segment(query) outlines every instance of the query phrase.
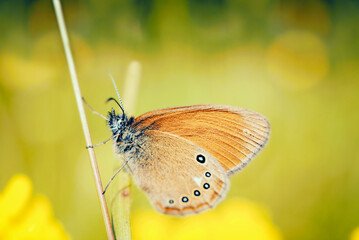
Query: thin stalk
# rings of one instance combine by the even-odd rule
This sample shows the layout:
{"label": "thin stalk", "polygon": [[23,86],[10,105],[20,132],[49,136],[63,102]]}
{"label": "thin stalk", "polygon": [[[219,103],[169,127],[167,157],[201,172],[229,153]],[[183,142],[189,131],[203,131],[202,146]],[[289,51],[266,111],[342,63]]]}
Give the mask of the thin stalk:
{"label": "thin stalk", "polygon": [[[53,0],[53,3],[57,19],[67,61],[70,73],[75,96],[80,117],[86,142],[87,146],[93,146],[92,142],[89,129],[82,100],[82,97],[77,77],[76,70],[73,59],[70,47],[69,40],[63,15],[60,0]],[[107,234],[108,240],[113,240],[114,236],[112,231],[111,224],[108,211],[105,197],[102,193],[103,189],[95,155],[93,148],[88,148],[89,157],[95,181],[97,193],[99,200],[103,218]]]}
{"label": "thin stalk", "polygon": [[[116,239],[127,240],[131,240],[130,217],[130,192],[131,178],[129,174],[125,171],[121,171],[115,179],[114,178],[113,186],[109,187],[112,189],[111,193],[111,215],[113,224],[114,232]],[[130,115],[134,113],[141,73],[141,67],[139,63],[134,60],[129,66],[126,77],[125,81],[124,92],[124,105],[126,113]],[[120,159],[114,162],[114,171],[117,171],[122,165],[124,161]]]}

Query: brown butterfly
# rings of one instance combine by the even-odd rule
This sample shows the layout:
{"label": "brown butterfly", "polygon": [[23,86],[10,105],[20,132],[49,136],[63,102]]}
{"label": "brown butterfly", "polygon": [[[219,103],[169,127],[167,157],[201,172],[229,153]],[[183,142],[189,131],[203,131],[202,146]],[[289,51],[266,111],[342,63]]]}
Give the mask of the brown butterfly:
{"label": "brown butterfly", "polygon": [[117,103],[123,112],[118,115],[113,108],[108,114],[107,123],[111,130],[115,154],[125,159],[126,170],[132,175],[135,182],[147,195],[157,210],[165,214],[184,215],[199,213],[215,206],[224,198],[229,188],[229,177],[246,166],[265,145],[268,140],[270,131],[270,125],[267,119],[260,114],[253,111],[241,108],[219,105],[198,105],[167,108],[153,111],[143,114],[136,118],[132,117],[128,118],[123,109],[122,101],[120,105],[114,98],[109,98]]}

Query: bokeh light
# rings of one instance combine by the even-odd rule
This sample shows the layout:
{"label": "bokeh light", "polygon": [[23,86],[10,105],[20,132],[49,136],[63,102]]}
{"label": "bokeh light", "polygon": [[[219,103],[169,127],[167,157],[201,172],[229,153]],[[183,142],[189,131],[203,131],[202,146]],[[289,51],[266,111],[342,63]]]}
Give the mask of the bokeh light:
{"label": "bokeh light", "polygon": [[269,48],[268,50],[267,57],[268,71],[273,80],[286,87],[294,89],[298,88],[301,89],[310,87],[324,80],[329,70],[329,62],[324,44],[319,38],[310,32],[291,31],[283,34],[276,38]]}

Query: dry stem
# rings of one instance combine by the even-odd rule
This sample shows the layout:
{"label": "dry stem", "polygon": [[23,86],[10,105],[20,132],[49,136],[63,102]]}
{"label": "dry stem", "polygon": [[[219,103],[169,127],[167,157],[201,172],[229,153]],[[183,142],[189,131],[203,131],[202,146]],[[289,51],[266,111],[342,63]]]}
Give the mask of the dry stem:
{"label": "dry stem", "polygon": [[[85,113],[83,103],[81,98],[82,98],[78,81],[76,71],[70,47],[69,41],[61,7],[60,0],[53,0],[53,3],[58,23],[61,36],[63,43],[67,61],[70,73],[75,96],[83,129],[86,141],[87,146],[92,146],[92,143]],[[88,151],[95,181],[97,193],[99,200],[104,221],[108,238],[108,239],[113,240],[114,236],[112,231],[111,224],[104,195],[102,194],[103,190],[100,176],[95,155],[93,148],[88,148]]]}

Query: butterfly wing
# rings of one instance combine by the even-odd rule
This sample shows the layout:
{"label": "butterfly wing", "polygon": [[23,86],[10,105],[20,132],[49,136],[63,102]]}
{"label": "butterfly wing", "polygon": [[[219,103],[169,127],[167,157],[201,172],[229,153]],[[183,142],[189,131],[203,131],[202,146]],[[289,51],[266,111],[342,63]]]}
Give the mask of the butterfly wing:
{"label": "butterfly wing", "polygon": [[149,112],[139,116],[135,119],[134,128],[141,129],[151,129],[171,134],[187,140],[209,152],[221,165],[228,175],[232,174],[246,166],[249,161],[264,147],[269,137],[270,129],[270,125],[267,119],[260,114],[247,109],[218,105],[195,105],[189,106],[161,109]]}
{"label": "butterfly wing", "polygon": [[169,133],[153,130],[147,130],[143,137],[143,142],[137,153],[126,157],[131,159],[128,163],[129,170],[132,174],[135,182],[141,189],[145,191],[155,207],[161,212],[168,214],[179,215],[186,215],[200,212],[215,206],[225,195],[228,189],[229,181],[227,174],[222,167],[211,154],[202,148],[182,138]]}

